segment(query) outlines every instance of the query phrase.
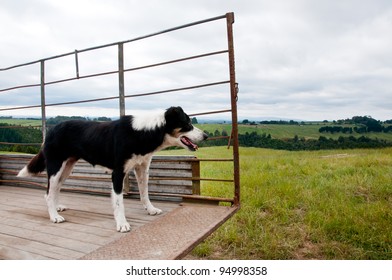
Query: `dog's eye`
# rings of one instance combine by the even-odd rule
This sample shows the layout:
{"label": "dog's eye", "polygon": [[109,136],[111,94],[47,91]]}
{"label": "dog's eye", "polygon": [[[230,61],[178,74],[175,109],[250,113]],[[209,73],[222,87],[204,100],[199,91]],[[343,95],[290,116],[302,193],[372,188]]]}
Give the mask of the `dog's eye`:
{"label": "dog's eye", "polygon": [[184,125],[180,131],[183,132],[187,132],[193,130],[193,124],[192,126],[191,122],[189,123]]}

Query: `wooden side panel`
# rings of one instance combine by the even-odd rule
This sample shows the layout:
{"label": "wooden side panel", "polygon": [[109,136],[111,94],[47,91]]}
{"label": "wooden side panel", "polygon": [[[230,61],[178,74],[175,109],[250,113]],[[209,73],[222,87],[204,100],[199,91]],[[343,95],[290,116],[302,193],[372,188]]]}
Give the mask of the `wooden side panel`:
{"label": "wooden side panel", "polygon": [[[150,177],[149,184],[149,191],[156,193],[169,194],[184,194],[188,195],[200,193],[200,185],[199,181],[192,180],[193,177],[200,177],[200,171],[199,162],[195,161],[195,156],[155,156],[152,161],[149,173]],[[110,193],[111,189],[111,170],[98,166],[94,167],[81,159],[75,166],[71,176],[64,182],[63,189],[93,191]],[[37,186],[46,187],[47,181],[46,174],[42,173],[37,176],[26,178],[17,178],[16,175],[29,161],[33,155],[0,155],[0,179],[10,185],[27,186],[25,187]],[[129,188],[131,192],[138,192],[137,182],[132,171],[129,175]]]}

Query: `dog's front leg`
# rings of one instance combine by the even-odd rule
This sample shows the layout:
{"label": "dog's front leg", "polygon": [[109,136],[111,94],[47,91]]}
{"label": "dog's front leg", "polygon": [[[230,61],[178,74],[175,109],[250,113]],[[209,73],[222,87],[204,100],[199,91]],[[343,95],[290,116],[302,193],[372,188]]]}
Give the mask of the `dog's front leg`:
{"label": "dog's front leg", "polygon": [[123,200],[123,195],[122,191],[123,187],[124,174],[123,170],[114,170],[112,174],[113,189],[112,190],[112,203],[114,211],[114,216],[116,223],[117,231],[122,232],[127,232],[131,230],[131,228],[125,217],[125,212]]}
{"label": "dog's front leg", "polygon": [[162,213],[162,210],[159,209],[154,207],[150,201],[148,191],[148,184],[149,176],[148,172],[150,163],[150,160],[149,162],[139,165],[135,166],[135,174],[138,184],[138,185],[140,196],[141,201],[144,207],[147,211],[149,215],[158,215]]}

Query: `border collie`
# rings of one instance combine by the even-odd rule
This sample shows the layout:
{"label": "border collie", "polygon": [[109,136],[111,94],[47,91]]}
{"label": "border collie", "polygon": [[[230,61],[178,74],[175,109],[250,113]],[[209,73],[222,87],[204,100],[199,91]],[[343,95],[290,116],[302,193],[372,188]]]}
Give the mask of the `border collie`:
{"label": "border collie", "polygon": [[112,170],[112,203],[114,211],[114,216],[117,226],[117,231],[124,232],[130,231],[130,226],[125,217],[122,191],[125,174],[134,169],[139,189],[141,202],[149,215],[157,215],[163,212],[151,204],[148,193],[148,172],[153,153],[172,146],[182,147],[194,151],[198,149],[197,142],[207,139],[207,135],[199,129],[193,126],[189,117],[180,107],[171,107],[164,112],[156,115],[143,116],[123,116],[118,120],[110,122],[100,122],[73,120],[64,122],[57,125],[49,131],[40,152],[19,172],[18,177],[25,177],[40,173],[46,168],[48,180],[47,191],[45,196],[51,222],[60,223],[66,221],[58,212],[67,209],[58,203],[58,197],[62,184],[71,173],[74,166],[79,159],[83,159],[92,164],[103,166]]}

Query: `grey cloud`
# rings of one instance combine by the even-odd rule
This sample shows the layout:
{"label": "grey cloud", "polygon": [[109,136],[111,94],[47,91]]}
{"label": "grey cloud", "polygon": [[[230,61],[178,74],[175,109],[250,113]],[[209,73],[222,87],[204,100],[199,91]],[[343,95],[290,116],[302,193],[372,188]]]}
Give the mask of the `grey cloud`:
{"label": "grey cloud", "polygon": [[[309,119],[343,118],[363,114],[371,115],[380,119],[391,119],[392,69],[392,36],[387,36],[392,28],[392,3],[386,0],[344,1],[308,1],[304,0],[288,1],[260,1],[256,0],[234,1],[173,1],[169,2],[155,1],[118,1],[114,4],[103,0],[89,1],[6,1],[0,8],[0,25],[9,27],[0,31],[0,50],[3,55],[0,68],[19,63],[87,47],[131,38],[190,22],[234,11],[236,20],[234,26],[237,79],[240,87],[239,102],[240,118],[268,116]],[[210,28],[207,24],[188,33],[182,31],[126,47],[126,66],[133,67],[164,60],[226,48],[225,36],[217,36],[224,24],[219,23]],[[210,79],[226,79],[228,71],[223,65],[225,58],[217,60],[185,63],[176,67],[160,67],[155,70],[127,74],[126,93],[132,93],[202,82]],[[194,98],[184,95],[174,95],[151,100],[147,98],[126,100],[129,108],[156,109],[177,102],[195,112],[207,108],[218,109],[226,106],[224,95],[226,87],[194,90]],[[115,95],[117,91],[116,77],[85,82],[76,82],[66,87],[53,87],[47,92],[50,102],[80,99],[81,95],[92,98],[102,95]],[[91,57],[94,63],[80,56],[81,70],[88,74],[100,69],[111,69],[116,67],[116,48],[104,56]],[[54,65],[48,78],[74,74],[72,57],[70,63],[62,62],[61,67]],[[20,81],[14,75],[5,76],[0,72],[0,87]],[[0,92],[0,105],[7,105],[10,101]],[[99,104],[104,108],[111,108],[117,105],[113,102]],[[37,79],[34,73],[22,78],[27,81]],[[32,102],[27,96],[22,102]]]}

